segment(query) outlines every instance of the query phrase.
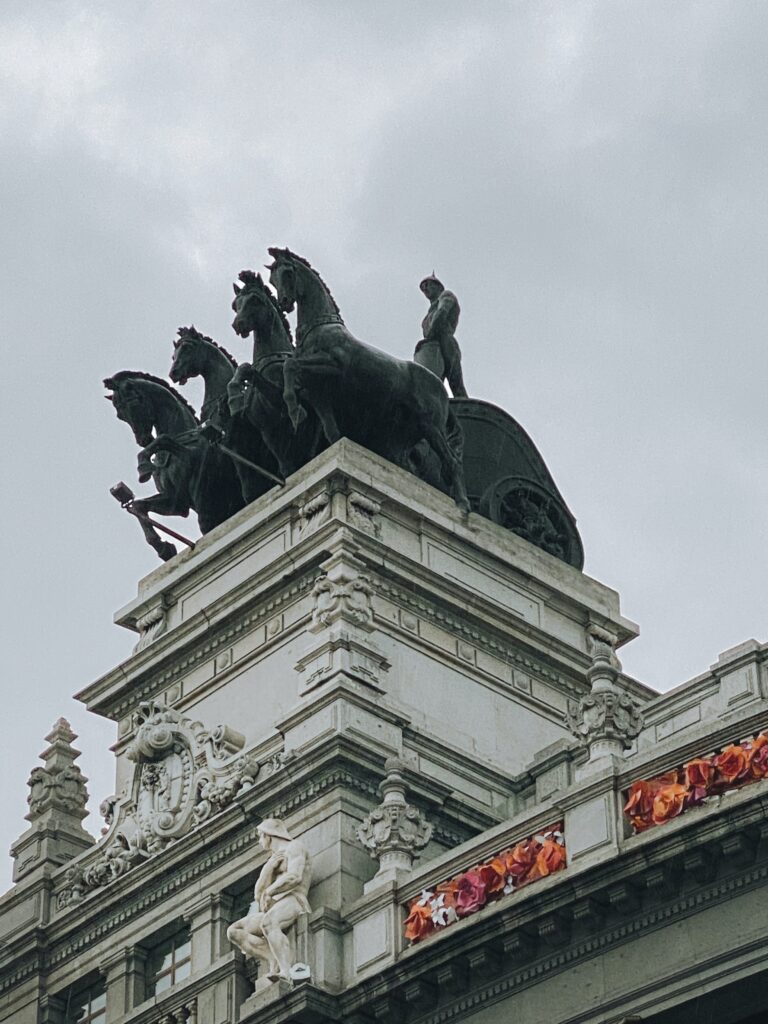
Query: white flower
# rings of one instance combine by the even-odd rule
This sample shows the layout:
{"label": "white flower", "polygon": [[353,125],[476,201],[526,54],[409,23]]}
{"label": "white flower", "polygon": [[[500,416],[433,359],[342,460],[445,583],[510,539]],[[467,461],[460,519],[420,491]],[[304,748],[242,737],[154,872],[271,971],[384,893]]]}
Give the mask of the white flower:
{"label": "white flower", "polygon": [[514,876],[510,875],[506,879],[506,883],[502,891],[505,895],[509,894],[514,891],[515,887],[515,881]]}
{"label": "white flower", "polygon": [[417,900],[417,905],[422,906],[427,906],[433,898],[434,894],[426,889],[421,891],[421,895],[418,901]]}
{"label": "white flower", "polygon": [[458,916],[453,906],[444,906],[444,896],[442,893],[431,905],[433,910],[432,917],[433,923],[439,926],[445,926],[458,920]]}

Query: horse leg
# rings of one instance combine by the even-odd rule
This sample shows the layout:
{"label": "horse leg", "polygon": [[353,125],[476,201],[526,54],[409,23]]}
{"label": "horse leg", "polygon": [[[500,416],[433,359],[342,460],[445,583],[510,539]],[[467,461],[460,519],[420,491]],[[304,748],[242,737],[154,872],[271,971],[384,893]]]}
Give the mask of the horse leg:
{"label": "horse leg", "polygon": [[433,422],[424,423],[424,434],[428,442],[440,461],[442,471],[449,485],[452,497],[463,514],[468,515],[470,508],[464,480],[462,456],[461,454],[462,438],[460,426],[451,412],[447,423],[451,444],[444,434]]}
{"label": "horse leg", "polygon": [[302,368],[299,364],[299,359],[295,357],[286,361],[283,371],[283,397],[293,429],[297,430],[299,425],[306,416],[306,411],[298,401],[297,392],[300,385]]}
{"label": "horse leg", "polygon": [[129,509],[139,523],[147,543],[152,547],[163,561],[168,561],[178,553],[175,546],[162,538],[148,517],[147,503],[152,499],[137,499],[130,504]]}

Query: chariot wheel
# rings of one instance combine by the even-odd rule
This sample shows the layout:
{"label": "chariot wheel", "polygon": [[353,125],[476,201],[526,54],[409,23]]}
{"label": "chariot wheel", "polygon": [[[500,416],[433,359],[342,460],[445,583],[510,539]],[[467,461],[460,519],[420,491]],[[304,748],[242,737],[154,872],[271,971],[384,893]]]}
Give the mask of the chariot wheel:
{"label": "chariot wheel", "polygon": [[495,522],[557,558],[561,559],[579,569],[583,567],[583,549],[573,519],[563,502],[536,482],[521,476],[507,476],[498,480],[485,491],[480,500],[479,512]]}

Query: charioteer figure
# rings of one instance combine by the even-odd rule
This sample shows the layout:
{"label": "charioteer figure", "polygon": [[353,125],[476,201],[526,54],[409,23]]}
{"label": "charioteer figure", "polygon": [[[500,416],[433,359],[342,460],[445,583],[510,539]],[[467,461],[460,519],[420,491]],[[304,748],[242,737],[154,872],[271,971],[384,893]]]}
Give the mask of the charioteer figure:
{"label": "charioteer figure", "polygon": [[414,361],[426,367],[442,380],[447,380],[453,397],[468,397],[463,380],[460,349],[455,334],[460,314],[460,307],[456,296],[444,287],[442,282],[433,274],[420,281],[420,289],[430,302],[430,307],[422,323],[423,338],[416,345]]}

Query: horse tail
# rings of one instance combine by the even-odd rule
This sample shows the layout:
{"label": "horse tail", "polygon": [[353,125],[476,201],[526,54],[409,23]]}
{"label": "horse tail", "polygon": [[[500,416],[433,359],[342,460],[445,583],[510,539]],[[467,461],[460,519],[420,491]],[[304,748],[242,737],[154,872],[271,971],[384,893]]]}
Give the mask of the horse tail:
{"label": "horse tail", "polygon": [[464,437],[463,430],[460,421],[453,411],[449,403],[446,425],[446,440],[453,455],[456,459],[459,465],[463,465]]}

